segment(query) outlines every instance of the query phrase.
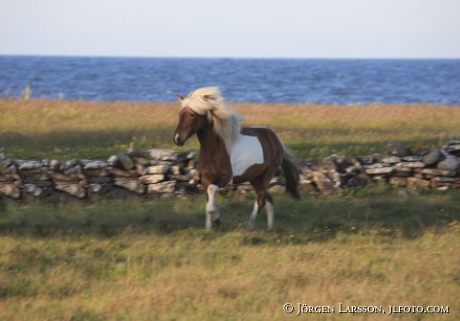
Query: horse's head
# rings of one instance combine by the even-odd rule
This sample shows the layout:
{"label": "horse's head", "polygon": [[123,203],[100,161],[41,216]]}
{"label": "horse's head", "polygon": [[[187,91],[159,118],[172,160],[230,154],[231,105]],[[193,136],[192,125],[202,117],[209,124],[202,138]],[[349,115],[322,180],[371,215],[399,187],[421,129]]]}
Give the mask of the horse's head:
{"label": "horse's head", "polygon": [[[187,139],[201,130],[205,124],[207,120],[207,115],[202,115],[196,112],[189,107],[185,106],[180,109],[179,116],[179,120],[173,137],[175,144],[181,146],[185,143]],[[179,101],[185,99],[182,96],[178,95]]]}

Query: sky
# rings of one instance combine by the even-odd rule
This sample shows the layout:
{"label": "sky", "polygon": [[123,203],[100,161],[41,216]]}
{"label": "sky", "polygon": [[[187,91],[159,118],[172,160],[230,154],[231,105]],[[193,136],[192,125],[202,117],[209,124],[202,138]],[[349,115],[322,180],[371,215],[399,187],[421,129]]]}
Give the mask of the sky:
{"label": "sky", "polygon": [[0,55],[130,56],[155,57],[225,57],[248,58],[460,58],[460,0],[77,0],[0,0]]}

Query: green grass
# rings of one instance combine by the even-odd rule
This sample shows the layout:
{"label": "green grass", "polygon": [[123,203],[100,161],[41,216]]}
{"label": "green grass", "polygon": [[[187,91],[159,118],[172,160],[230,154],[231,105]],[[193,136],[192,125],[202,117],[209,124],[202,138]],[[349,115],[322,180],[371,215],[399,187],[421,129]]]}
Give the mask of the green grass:
{"label": "green grass", "polygon": [[[71,199],[32,204],[0,199],[0,320],[283,320],[299,318],[313,320],[459,320],[460,258],[457,251],[460,240],[460,191],[419,191],[378,185],[372,188],[347,190],[326,200],[303,193],[304,200],[297,202],[284,195],[275,194],[276,215],[274,231],[266,231],[266,214],[259,215],[254,231],[242,230],[252,208],[255,195],[230,193],[217,197],[224,223],[219,231],[204,231],[204,195],[190,196],[184,198],[151,200],[137,199],[83,202]],[[0,102],[0,148],[11,158],[104,158],[133,146],[143,149],[156,147],[175,148],[171,141],[177,110],[174,104],[153,104],[66,102],[4,100]],[[247,125],[270,125],[297,156],[304,158],[324,157],[336,152],[351,156],[384,151],[387,141],[400,141],[414,147],[432,146],[439,147],[457,130],[460,110],[456,107],[428,106],[303,106],[235,104],[236,109],[245,115]],[[282,308],[286,302],[328,306],[349,305],[378,305],[388,311],[388,305],[449,306],[449,314],[402,314],[398,315],[330,314],[287,315]],[[192,140],[183,150],[197,149],[196,141]]]}
{"label": "green grass", "polygon": [[[382,186],[370,189],[350,192],[327,200],[304,195],[304,201],[296,202],[284,195],[276,194],[276,230],[269,232],[265,230],[266,218],[263,212],[259,217],[254,232],[241,229],[251,210],[253,196],[220,195],[219,202],[224,222],[220,231],[208,232],[204,230],[204,196],[146,202],[142,200],[107,200],[93,205],[74,202],[25,206],[12,201],[3,201],[0,216],[0,306],[0,318],[7,320],[173,320],[220,319],[283,320],[288,317],[281,308],[287,302],[315,305],[379,305],[388,310],[388,305],[436,305],[449,306],[450,314],[429,315],[430,319],[455,320],[460,316],[457,295],[460,289],[460,269],[457,245],[460,240],[459,191],[419,193],[403,189],[392,190]],[[314,320],[343,318],[352,320],[366,316],[332,314],[308,316]],[[405,320],[418,320],[420,315],[404,315]]]}

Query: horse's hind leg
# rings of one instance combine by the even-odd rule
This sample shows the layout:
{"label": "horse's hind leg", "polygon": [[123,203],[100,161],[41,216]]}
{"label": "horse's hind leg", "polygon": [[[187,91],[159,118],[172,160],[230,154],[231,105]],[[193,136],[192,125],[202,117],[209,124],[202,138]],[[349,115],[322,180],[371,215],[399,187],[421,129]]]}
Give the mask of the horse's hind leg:
{"label": "horse's hind leg", "polygon": [[248,229],[252,229],[254,227],[255,221],[257,217],[259,210],[258,199],[256,199],[252,213],[250,215],[249,220],[247,223],[247,227]]}
{"label": "horse's hind leg", "polygon": [[213,227],[218,227],[220,224],[220,215],[217,208],[216,204],[216,200],[215,200],[218,187],[217,185],[212,184],[208,186],[207,191],[206,215],[206,223],[205,225],[206,229],[210,229]]}
{"label": "horse's hind leg", "polygon": [[269,230],[273,228],[274,220],[274,209],[273,200],[270,194],[266,191],[256,189],[257,196],[252,213],[251,214],[248,223],[248,228],[252,229],[255,225],[255,221],[259,212],[265,207],[267,211],[267,222]]}
{"label": "horse's hind leg", "polygon": [[267,225],[269,230],[271,230],[273,228],[274,222],[274,204],[273,199],[269,193],[267,192],[265,192],[266,201],[265,203],[265,207],[267,211]]}

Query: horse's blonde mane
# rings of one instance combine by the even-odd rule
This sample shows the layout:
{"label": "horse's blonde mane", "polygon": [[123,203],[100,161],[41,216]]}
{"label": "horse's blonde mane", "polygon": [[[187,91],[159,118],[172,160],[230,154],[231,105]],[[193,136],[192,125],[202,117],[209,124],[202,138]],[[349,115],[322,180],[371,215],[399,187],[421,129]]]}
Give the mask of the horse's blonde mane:
{"label": "horse's blonde mane", "polygon": [[227,149],[230,153],[230,148],[238,137],[241,127],[242,118],[230,106],[226,104],[224,99],[218,87],[204,87],[196,90],[192,92],[185,98],[181,100],[181,108],[189,107],[195,112],[201,115],[206,115],[208,119],[213,125],[214,131],[223,139]]}

